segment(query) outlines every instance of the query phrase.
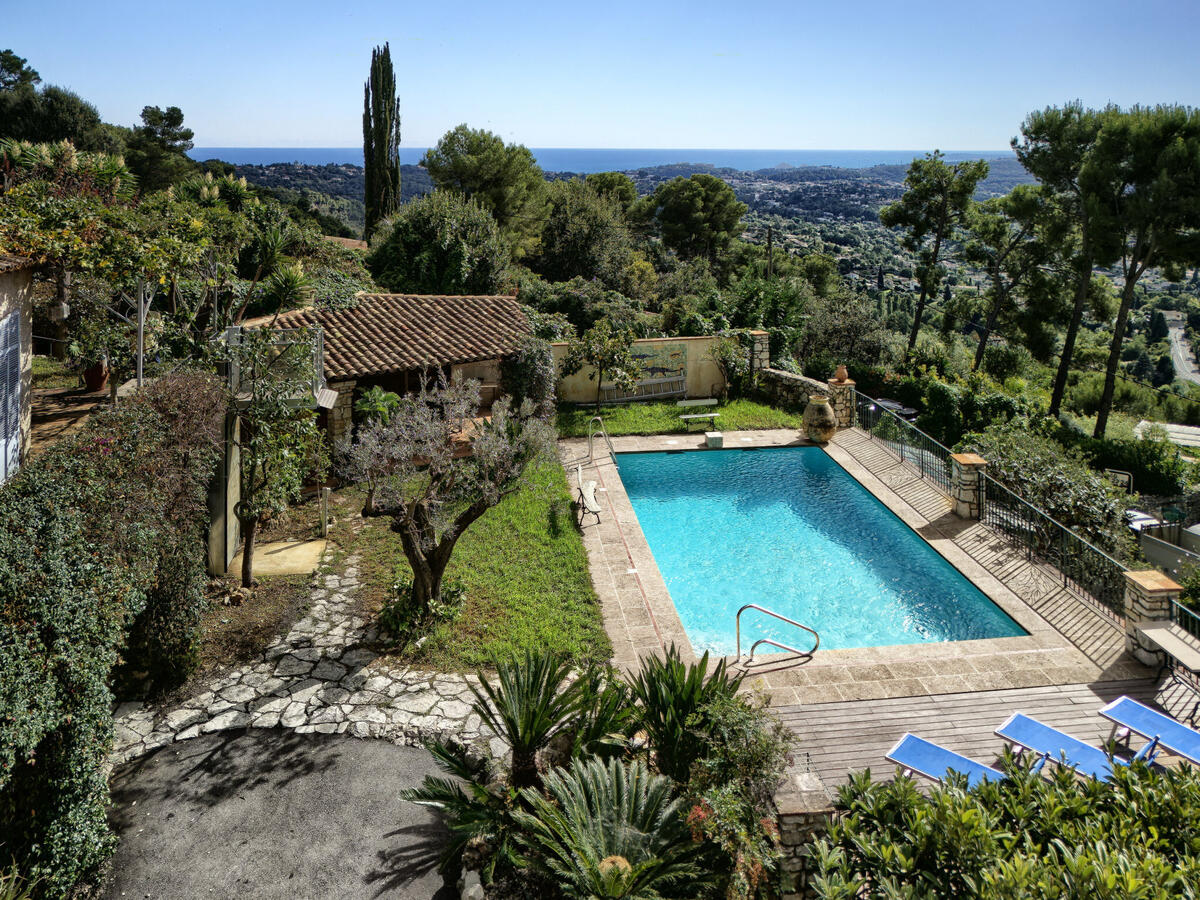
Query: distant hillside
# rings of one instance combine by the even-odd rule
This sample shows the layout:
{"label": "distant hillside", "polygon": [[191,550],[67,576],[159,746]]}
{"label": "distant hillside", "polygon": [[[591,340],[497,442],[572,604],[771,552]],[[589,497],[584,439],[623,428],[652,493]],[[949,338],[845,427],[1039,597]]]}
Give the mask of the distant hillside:
{"label": "distant hillside", "polygon": [[[627,171],[643,195],[674,177],[706,172],[726,180],[752,211],[811,221],[835,220],[877,222],[880,207],[901,197],[907,167],[902,165],[880,165],[867,168],[843,168],[828,166],[777,167],[748,172],[702,164],[675,164]],[[234,170],[249,181],[297,198],[306,191],[314,208],[343,220],[360,233],[364,223],[363,197],[364,179],[362,166],[347,164],[309,165],[297,163],[279,163],[268,165],[237,165]],[[1034,181],[1014,158],[989,159],[990,175],[979,187],[978,198],[1002,195],[1017,185]],[[420,166],[401,166],[402,201],[425,194],[434,189],[428,173]],[[549,179],[573,178],[573,173],[548,173]]]}
{"label": "distant hillside", "polygon": [[[664,181],[701,172],[712,174],[728,182],[742,201],[753,211],[812,221],[832,219],[878,222],[878,209],[902,196],[907,165],[881,165],[865,168],[843,168],[827,166],[778,167],[749,172],[698,164],[688,164],[647,168],[628,172],[642,194],[648,193]],[[981,199],[1005,194],[1018,184],[1034,181],[1015,159],[1002,158],[989,161],[989,177],[979,185],[977,197]]]}
{"label": "distant hillside", "polygon": [[[295,163],[277,163],[268,165],[237,165],[233,167],[238,176],[243,176],[250,182],[280,192],[284,197],[297,198],[306,193],[310,196],[313,207],[341,219],[360,233],[364,225],[364,171],[361,166],[346,164],[310,165]],[[401,169],[401,186],[402,202],[433,190],[431,179],[425,170],[417,166],[403,165]]]}

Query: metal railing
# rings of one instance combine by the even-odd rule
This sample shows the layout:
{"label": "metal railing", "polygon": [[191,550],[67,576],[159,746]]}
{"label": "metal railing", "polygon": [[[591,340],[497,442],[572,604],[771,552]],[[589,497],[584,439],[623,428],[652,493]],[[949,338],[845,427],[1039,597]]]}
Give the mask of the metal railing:
{"label": "metal railing", "polygon": [[615,452],[611,441],[605,430],[602,417],[598,416],[594,416],[589,422],[588,445],[588,461],[594,461],[594,452],[593,445],[595,434],[600,434],[603,438],[610,456]]}
{"label": "metal railing", "polygon": [[736,647],[737,651],[736,659],[740,660],[740,617],[746,610],[751,609],[758,611],[811,633],[815,639],[813,647],[807,651],[798,649],[781,643],[770,638],[761,638],[751,646],[748,662],[753,661],[755,651],[759,645],[766,643],[783,650],[801,655],[812,655],[820,646],[820,635],[812,628],[757,604],[745,604],[738,611],[735,618]]}
{"label": "metal railing", "polygon": [[986,525],[1003,533],[1026,552],[1027,559],[1043,562],[1057,569],[1061,575],[1064,586],[1072,588],[1086,599],[1090,599],[1099,610],[1121,620],[1125,615],[1124,599],[1126,566],[1029,503],[988,475],[983,474],[980,480],[980,499],[981,521]]}
{"label": "metal railing", "polygon": [[1172,599],[1170,606],[1170,620],[1194,637],[1200,638],[1200,614]]}
{"label": "metal railing", "polygon": [[860,428],[874,440],[885,447],[902,462],[912,467],[921,478],[931,482],[947,496],[952,496],[952,474],[949,449],[893,412],[882,407],[873,399],[855,391],[856,420]]}
{"label": "metal railing", "polygon": [[[982,522],[1005,535],[1026,552],[1027,559],[1041,561],[1059,570],[1064,585],[1071,588],[1098,610],[1118,619],[1124,616],[1124,573],[1127,567],[984,473],[980,482],[979,509]],[[923,479],[935,485],[947,496],[953,497],[951,450],[873,399],[855,391],[855,405],[858,426],[874,441],[884,446]]]}

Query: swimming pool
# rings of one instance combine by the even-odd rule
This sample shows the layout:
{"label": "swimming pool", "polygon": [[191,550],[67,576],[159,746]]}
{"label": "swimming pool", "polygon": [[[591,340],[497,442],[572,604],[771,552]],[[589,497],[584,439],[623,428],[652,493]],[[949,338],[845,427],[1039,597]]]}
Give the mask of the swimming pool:
{"label": "swimming pool", "polygon": [[[693,648],[731,656],[735,651],[735,615],[742,605],[754,602],[817,629],[822,650],[1019,636],[1028,633],[818,447],[775,448],[615,454],[619,474]],[[761,636],[805,649],[812,639],[789,625],[749,610],[742,617],[742,652]]]}

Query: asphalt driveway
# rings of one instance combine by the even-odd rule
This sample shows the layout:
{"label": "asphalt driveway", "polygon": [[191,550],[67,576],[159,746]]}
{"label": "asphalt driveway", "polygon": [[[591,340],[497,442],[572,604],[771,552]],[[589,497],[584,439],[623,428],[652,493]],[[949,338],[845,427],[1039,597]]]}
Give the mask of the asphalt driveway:
{"label": "asphalt driveway", "polygon": [[251,897],[256,898],[393,898],[429,900],[456,896],[436,873],[436,861],[446,836],[434,812],[397,799],[398,790],[416,785],[435,768],[426,750],[338,735],[298,734],[286,729],[251,729],[206,735],[169,746],[118,769],[113,776],[113,807],[110,818],[120,842],[103,895],[109,898]]}

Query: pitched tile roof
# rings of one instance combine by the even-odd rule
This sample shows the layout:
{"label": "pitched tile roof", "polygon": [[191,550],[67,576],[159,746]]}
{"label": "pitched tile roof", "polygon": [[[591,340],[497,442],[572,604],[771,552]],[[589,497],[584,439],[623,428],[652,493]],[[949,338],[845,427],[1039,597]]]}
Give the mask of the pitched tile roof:
{"label": "pitched tile roof", "polygon": [[[330,380],[383,375],[436,365],[474,362],[496,358],[515,349],[519,337],[530,332],[529,324],[516,299],[510,296],[446,296],[383,294],[362,294],[356,307],[333,310],[302,309],[281,314],[275,326],[283,328],[320,324],[324,330],[325,377]],[[246,325],[261,325],[271,321],[266,316]]]}

